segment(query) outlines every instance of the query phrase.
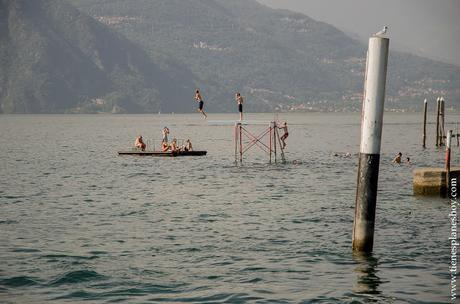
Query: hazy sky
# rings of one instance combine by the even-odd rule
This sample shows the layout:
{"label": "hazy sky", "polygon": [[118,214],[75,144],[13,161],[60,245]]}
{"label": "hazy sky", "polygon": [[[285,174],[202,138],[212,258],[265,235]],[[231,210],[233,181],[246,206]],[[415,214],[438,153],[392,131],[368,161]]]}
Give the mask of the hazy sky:
{"label": "hazy sky", "polygon": [[346,32],[354,33],[362,37],[366,37],[379,30],[385,25],[389,25],[389,35],[393,48],[407,50],[428,57],[460,65],[460,0],[388,0],[384,1],[370,0],[257,0],[262,3],[277,8],[284,8],[301,12],[315,19],[329,23]]}

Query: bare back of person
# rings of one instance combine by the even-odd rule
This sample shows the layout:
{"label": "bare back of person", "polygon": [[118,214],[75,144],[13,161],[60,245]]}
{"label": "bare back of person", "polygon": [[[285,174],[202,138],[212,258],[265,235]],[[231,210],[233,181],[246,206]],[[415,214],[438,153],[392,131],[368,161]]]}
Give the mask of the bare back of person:
{"label": "bare back of person", "polygon": [[198,112],[199,112],[205,117],[203,118],[207,118],[207,114],[205,113],[203,107],[204,109],[204,102],[202,98],[201,94],[199,90],[196,90],[195,95],[195,99],[197,103],[198,101],[199,106],[198,107]]}

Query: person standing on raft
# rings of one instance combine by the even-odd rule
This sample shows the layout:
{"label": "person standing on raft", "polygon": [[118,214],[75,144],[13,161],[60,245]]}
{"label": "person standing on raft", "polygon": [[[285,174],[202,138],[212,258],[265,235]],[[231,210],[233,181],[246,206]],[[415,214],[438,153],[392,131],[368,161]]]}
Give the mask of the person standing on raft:
{"label": "person standing on raft", "polygon": [[282,126],[277,128],[282,129],[284,130],[284,134],[281,136],[280,141],[281,139],[283,146],[283,150],[286,146],[286,145],[285,141],[289,135],[287,124],[287,122],[285,122],[281,125]]}
{"label": "person standing on raft", "polygon": [[199,104],[198,112],[199,111],[203,115],[206,120],[207,116],[203,109],[204,105],[204,103],[199,90],[197,89],[195,93],[195,99]]}
{"label": "person standing on raft", "polygon": [[243,102],[244,102],[243,98],[239,92],[237,92],[235,96],[235,100],[238,106],[238,108],[240,119],[238,120],[242,121],[243,119]]}
{"label": "person standing on raft", "polygon": [[192,143],[191,143],[190,139],[187,139],[185,144],[183,148],[184,151],[193,151]]}
{"label": "person standing on raft", "polygon": [[168,127],[165,126],[162,131],[162,142],[168,143],[168,136],[170,132]]}

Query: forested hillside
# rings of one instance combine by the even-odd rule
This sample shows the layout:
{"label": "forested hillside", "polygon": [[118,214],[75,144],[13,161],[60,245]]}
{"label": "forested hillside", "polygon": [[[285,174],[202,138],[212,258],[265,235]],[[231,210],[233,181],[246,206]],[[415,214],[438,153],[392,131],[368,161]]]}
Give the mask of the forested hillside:
{"label": "forested hillside", "polygon": [[[192,74],[185,68],[164,70],[154,63],[145,51],[118,33],[110,29],[103,24],[81,12],[66,2],[58,0],[0,0],[0,111],[6,113],[51,113],[74,112],[147,112],[191,110],[191,106],[184,106],[182,102],[194,87]],[[175,78],[177,74],[190,76]],[[191,79],[183,83],[182,79]]]}
{"label": "forested hillside", "polygon": [[[233,111],[235,106],[233,98],[235,92],[240,91],[246,98],[246,111],[359,111],[363,84],[366,46],[351,38],[331,25],[316,21],[302,14],[268,8],[253,0],[67,0],[0,0],[0,113],[121,112],[143,113],[170,112],[189,112],[194,110],[193,90],[200,87],[209,111]],[[412,109],[425,98],[433,99],[442,94],[451,106],[460,103],[460,68],[455,66],[407,54],[391,51],[387,90],[387,108]]]}
{"label": "forested hillside", "polygon": [[[215,109],[226,110],[233,106],[231,98],[237,89],[248,97],[248,106],[255,110],[326,108],[335,109],[359,109],[363,84],[366,46],[351,38],[332,26],[312,19],[305,15],[284,10],[275,10],[264,6],[253,0],[167,0],[135,0],[131,1],[71,0],[75,5],[101,22],[106,24],[140,45],[158,62],[162,62],[164,53],[172,56],[178,64],[187,67],[197,75],[212,104],[218,105]],[[422,99],[444,94],[449,101],[460,102],[460,68],[455,66],[407,54],[391,51],[387,92],[387,106],[392,107],[411,107],[411,100],[420,105]],[[377,31],[381,25],[376,25]]]}

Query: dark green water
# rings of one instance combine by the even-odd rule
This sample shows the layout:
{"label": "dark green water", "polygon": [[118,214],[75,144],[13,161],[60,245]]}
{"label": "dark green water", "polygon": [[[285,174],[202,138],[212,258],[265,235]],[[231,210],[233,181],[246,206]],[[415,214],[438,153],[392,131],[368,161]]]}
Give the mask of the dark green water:
{"label": "dark green water", "polygon": [[[279,116],[290,124],[286,164],[268,165],[266,156],[254,150],[240,168],[233,164],[233,128],[229,126],[209,126],[198,115],[108,116],[0,116],[0,303],[58,303],[77,302],[100,303],[156,303],[160,302],[235,303],[438,303],[449,301],[449,205],[447,200],[412,197],[412,170],[419,166],[442,165],[443,152],[432,148],[434,125],[429,126],[429,150],[421,150],[420,114],[387,114],[384,127],[374,254],[370,257],[355,256],[350,252],[356,180],[357,158],[334,157],[335,152],[355,152],[359,151],[360,119],[359,114],[300,114]],[[156,158],[118,157],[116,151],[131,146],[136,135],[159,139],[164,124],[171,129],[171,137],[190,138],[196,148],[208,149],[208,156],[195,158]],[[411,157],[413,166],[394,166],[389,162],[398,151]],[[271,115],[251,115],[250,119],[270,121]],[[460,163],[459,150],[454,147],[453,164]],[[214,115],[209,119],[232,119],[234,115]],[[447,121],[456,121],[460,118],[450,115]]]}

